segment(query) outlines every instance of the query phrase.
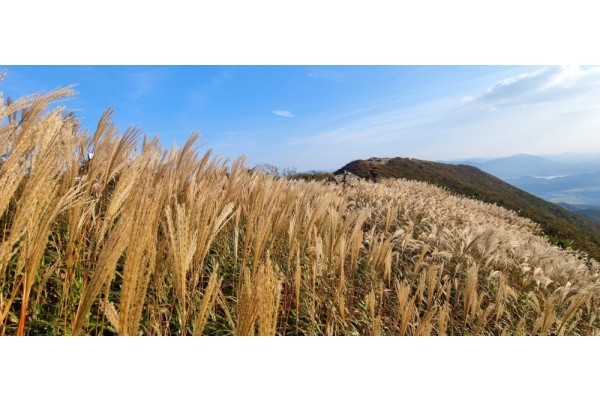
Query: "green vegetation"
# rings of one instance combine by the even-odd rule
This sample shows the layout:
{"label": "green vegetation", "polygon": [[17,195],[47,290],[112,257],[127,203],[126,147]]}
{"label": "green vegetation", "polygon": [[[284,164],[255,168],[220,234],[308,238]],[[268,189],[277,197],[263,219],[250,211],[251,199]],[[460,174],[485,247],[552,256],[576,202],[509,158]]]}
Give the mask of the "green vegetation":
{"label": "green vegetation", "polygon": [[593,258],[600,261],[600,224],[580,216],[555,204],[540,199],[472,166],[447,164],[404,158],[393,158],[384,162],[359,160],[351,162],[336,172],[336,174],[348,171],[362,178],[376,180],[387,178],[400,178],[431,183],[448,190],[453,193],[504,207],[539,224],[544,234],[552,238],[553,243],[587,252]]}
{"label": "green vegetation", "polygon": [[297,179],[307,181],[315,181],[324,182],[329,181],[333,179],[334,175],[333,173],[323,172],[306,172],[304,173],[297,173],[289,178],[293,179]]}
{"label": "green vegetation", "polygon": [[587,205],[575,205],[563,203],[556,203],[564,208],[573,212],[587,219],[600,223],[600,207]]}

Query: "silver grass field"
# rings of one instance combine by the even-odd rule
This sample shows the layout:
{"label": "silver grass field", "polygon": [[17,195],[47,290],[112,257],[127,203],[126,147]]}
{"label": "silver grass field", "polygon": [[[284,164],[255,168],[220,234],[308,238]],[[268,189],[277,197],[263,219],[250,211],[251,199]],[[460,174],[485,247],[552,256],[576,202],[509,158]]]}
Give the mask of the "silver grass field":
{"label": "silver grass field", "polygon": [[277,178],[248,169],[243,157],[230,163],[210,153],[197,153],[198,135],[192,134],[183,147],[166,149],[134,127],[120,135],[111,121],[112,111],[106,110],[92,133],[82,131],[78,118],[60,108],[48,108],[52,102],[75,94],[69,87],[43,95],[32,95],[0,106],[0,335],[595,335],[599,334],[600,265],[584,254],[552,246],[534,223],[504,208],[452,195],[436,186],[405,180],[389,180],[376,183],[361,181],[346,185]]}

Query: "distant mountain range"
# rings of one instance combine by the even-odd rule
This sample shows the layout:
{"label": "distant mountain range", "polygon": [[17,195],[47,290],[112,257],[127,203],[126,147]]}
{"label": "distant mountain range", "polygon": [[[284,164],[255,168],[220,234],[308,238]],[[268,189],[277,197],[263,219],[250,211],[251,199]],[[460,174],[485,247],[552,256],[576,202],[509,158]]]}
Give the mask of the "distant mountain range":
{"label": "distant mountain range", "polygon": [[494,175],[519,188],[551,202],[578,205],[600,206],[600,155],[581,155],[569,153],[559,155],[539,156],[524,154],[520,154],[508,157],[484,160],[484,159],[452,161],[451,164],[462,164],[474,166]]}
{"label": "distant mountain range", "polygon": [[600,154],[594,155],[580,155],[572,153],[564,153],[566,154],[540,156],[525,154],[519,154],[507,157],[488,159],[471,159],[450,161],[451,164],[462,164],[474,166],[484,171],[492,174],[504,180],[516,179],[526,176],[550,179],[554,177],[584,174],[595,172],[600,172]]}
{"label": "distant mountain range", "polygon": [[[584,251],[596,259],[600,261],[600,223],[557,205],[539,198],[471,165],[457,165],[403,158],[380,159],[375,158],[368,160],[355,160],[334,173],[339,174],[347,171],[365,179],[402,178],[427,182],[443,187],[454,193],[496,204],[512,210],[538,223],[552,242],[562,246],[570,246]],[[520,155],[514,157],[515,164],[511,171],[525,170],[534,171],[535,167],[528,167],[526,160],[532,158]],[[503,160],[488,160],[485,164],[499,168],[503,165],[510,168],[510,162]],[[545,165],[551,165],[555,160],[548,160]]]}

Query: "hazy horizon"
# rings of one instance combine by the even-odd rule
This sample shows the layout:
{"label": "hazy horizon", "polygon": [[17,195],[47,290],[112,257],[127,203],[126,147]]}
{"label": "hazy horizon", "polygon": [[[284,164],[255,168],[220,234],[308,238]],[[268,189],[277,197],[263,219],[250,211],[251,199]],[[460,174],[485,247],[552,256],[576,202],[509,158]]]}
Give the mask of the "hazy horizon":
{"label": "hazy horizon", "polygon": [[123,132],[128,126],[137,125],[150,136],[159,135],[164,145],[182,144],[193,131],[200,131],[203,148],[212,148],[215,154],[232,159],[246,153],[250,165],[266,163],[303,170],[335,170],[351,160],[373,157],[409,157],[428,160],[458,160],[505,157],[517,154],[548,155],[567,153],[591,154],[600,149],[600,105],[600,67],[472,66],[188,66],[183,67],[126,66],[1,66],[8,71],[0,90],[12,98],[77,83],[78,97],[60,104],[82,116],[84,127],[93,130],[102,111],[110,105],[116,109],[115,121]]}

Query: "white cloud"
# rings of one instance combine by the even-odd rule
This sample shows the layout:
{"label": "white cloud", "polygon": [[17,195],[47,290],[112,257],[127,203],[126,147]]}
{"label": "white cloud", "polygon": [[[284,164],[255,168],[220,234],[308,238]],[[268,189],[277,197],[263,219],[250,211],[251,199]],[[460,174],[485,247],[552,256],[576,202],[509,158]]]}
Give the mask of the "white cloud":
{"label": "white cloud", "polygon": [[156,90],[159,86],[167,77],[167,73],[162,70],[147,70],[145,71],[137,72],[130,75],[130,83],[131,87],[129,93],[129,98],[134,101],[142,98]]}
{"label": "white cloud", "polygon": [[502,80],[497,83],[483,94],[466,103],[478,105],[491,110],[506,107],[540,104],[571,99],[592,93],[600,93],[600,67],[594,67],[587,68],[551,66],[542,68]]}
{"label": "white cloud", "polygon": [[289,118],[293,118],[294,116],[290,111],[284,110],[274,110],[273,113],[274,114],[278,116]]}
{"label": "white cloud", "polygon": [[307,74],[308,77],[315,79],[323,79],[328,80],[334,82],[340,82],[342,79],[342,75],[333,71],[329,70],[319,69],[318,70],[314,70],[308,73]]}
{"label": "white cloud", "polygon": [[212,83],[217,86],[218,86],[234,78],[233,73],[233,72],[226,70],[220,72],[217,76],[212,79]]}

